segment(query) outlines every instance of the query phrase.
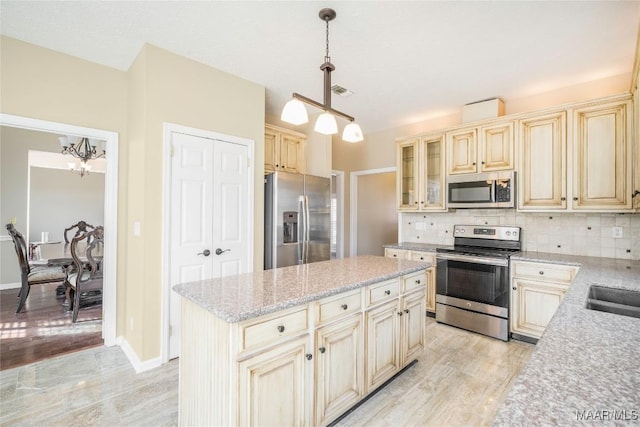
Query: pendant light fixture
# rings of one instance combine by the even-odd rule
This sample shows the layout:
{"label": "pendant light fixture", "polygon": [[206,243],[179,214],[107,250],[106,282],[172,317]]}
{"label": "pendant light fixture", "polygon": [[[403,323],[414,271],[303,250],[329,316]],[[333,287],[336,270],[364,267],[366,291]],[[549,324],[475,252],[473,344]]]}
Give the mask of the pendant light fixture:
{"label": "pendant light fixture", "polygon": [[71,155],[80,160],[80,166],[76,167],[75,163],[68,163],[69,168],[72,172],[76,172],[82,177],[90,173],[91,167],[87,162],[90,160],[105,157],[105,149],[99,154],[97,147],[103,144],[101,141],[84,137],[83,138],[65,135],[58,138],[62,149],[61,153],[64,155]]}
{"label": "pendant light fixture", "polygon": [[311,105],[324,111],[318,118],[315,124],[314,130],[325,135],[332,135],[338,133],[338,128],[335,116],[341,117],[351,122],[343,129],[342,140],[349,142],[359,142],[363,140],[362,132],[359,125],[355,123],[355,119],[351,116],[332,108],[331,105],[331,72],[335,70],[335,66],[331,62],[329,54],[329,22],[336,17],[336,13],[333,9],[325,8],[319,11],[319,16],[321,20],[325,21],[326,27],[326,51],[324,62],[320,67],[324,74],[324,103],[318,102],[294,92],[293,97],[284,107],[280,118],[285,122],[297,125],[303,124],[308,122],[308,115],[304,103]]}

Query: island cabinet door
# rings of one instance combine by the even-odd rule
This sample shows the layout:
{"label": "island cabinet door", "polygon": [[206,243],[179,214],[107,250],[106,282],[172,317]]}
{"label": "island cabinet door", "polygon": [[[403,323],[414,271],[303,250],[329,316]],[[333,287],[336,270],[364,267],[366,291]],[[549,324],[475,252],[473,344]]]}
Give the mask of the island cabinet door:
{"label": "island cabinet door", "polygon": [[402,300],[401,333],[401,362],[403,366],[415,359],[423,352],[425,345],[426,318],[425,313],[425,292],[422,290],[405,295]]}
{"label": "island cabinet door", "polygon": [[366,312],[367,348],[367,365],[366,392],[369,393],[381,385],[392,376],[400,370],[399,334],[400,330],[398,300],[394,300],[372,309]]}
{"label": "island cabinet door", "polygon": [[312,356],[308,350],[310,341],[306,335],[288,343],[274,347],[239,363],[239,412],[238,424],[244,426],[299,426],[310,425],[310,391],[308,382],[312,375],[313,365]]}
{"label": "island cabinet door", "polygon": [[364,384],[364,360],[362,318],[362,314],[358,313],[316,331],[316,425],[325,425],[332,421],[359,401],[363,394]]}

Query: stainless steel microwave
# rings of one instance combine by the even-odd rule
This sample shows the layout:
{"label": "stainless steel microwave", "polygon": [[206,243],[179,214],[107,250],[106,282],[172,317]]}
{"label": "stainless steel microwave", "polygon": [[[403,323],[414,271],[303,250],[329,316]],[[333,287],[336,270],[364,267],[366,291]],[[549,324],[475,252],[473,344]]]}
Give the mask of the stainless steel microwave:
{"label": "stainless steel microwave", "polygon": [[515,205],[515,171],[501,171],[496,172],[473,174],[452,175],[447,178],[447,197],[448,207],[453,208],[513,208]]}

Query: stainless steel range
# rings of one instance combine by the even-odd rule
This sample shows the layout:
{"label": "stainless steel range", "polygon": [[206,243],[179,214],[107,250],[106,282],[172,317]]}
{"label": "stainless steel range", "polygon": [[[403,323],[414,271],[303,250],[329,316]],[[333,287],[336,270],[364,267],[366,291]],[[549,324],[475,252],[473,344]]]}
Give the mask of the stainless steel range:
{"label": "stainless steel range", "polygon": [[455,225],[454,230],[454,246],[437,248],[436,321],[508,341],[509,337],[509,257],[521,250],[521,227],[501,226],[489,226]]}

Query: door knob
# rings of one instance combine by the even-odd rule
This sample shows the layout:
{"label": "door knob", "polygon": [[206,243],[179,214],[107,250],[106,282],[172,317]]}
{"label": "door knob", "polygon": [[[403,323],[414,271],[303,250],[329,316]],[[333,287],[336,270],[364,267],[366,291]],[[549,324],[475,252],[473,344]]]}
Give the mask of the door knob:
{"label": "door knob", "polygon": [[204,255],[205,257],[210,255],[211,253],[212,252],[208,249],[206,249],[202,252],[197,254],[198,255]]}
{"label": "door knob", "polygon": [[216,255],[220,255],[225,252],[229,251],[232,249],[228,249],[222,250],[221,248],[217,248],[215,251]]}

